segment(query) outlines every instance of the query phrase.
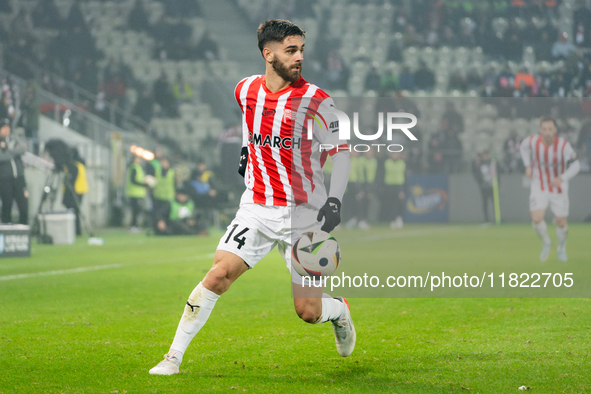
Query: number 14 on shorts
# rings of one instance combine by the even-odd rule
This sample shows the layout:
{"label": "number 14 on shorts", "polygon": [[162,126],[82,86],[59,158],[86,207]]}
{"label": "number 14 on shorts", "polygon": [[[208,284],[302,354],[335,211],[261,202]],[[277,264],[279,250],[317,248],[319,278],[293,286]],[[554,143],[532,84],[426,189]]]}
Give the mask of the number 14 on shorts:
{"label": "number 14 on shorts", "polygon": [[232,238],[232,235],[233,235],[239,225],[235,223],[232,227],[232,228],[224,242],[224,243],[228,244],[231,238],[234,241],[238,243],[237,249],[240,249],[245,245],[246,241],[246,236],[242,236],[250,229],[247,227],[245,227]]}

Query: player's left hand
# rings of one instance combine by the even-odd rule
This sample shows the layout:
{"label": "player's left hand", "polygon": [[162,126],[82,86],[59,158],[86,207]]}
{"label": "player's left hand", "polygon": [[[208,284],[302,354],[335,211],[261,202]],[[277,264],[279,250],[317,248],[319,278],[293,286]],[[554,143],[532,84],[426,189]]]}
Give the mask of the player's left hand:
{"label": "player's left hand", "polygon": [[563,181],[560,177],[556,177],[552,179],[551,183],[553,187],[560,187]]}
{"label": "player's left hand", "polygon": [[326,202],[324,206],[320,209],[316,220],[320,221],[324,218],[325,220],[321,230],[329,233],[339,224],[341,220],[340,216],[341,202],[337,198],[333,197],[329,197]]}

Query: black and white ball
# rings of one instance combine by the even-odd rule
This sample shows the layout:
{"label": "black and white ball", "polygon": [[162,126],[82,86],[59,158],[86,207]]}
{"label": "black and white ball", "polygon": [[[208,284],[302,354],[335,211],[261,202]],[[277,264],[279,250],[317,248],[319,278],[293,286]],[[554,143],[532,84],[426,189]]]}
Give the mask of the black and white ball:
{"label": "black and white ball", "polygon": [[303,276],[308,276],[314,278],[318,278],[332,275],[338,267],[341,259],[341,254],[340,247],[336,239],[326,232],[318,230],[305,232],[294,244],[292,248],[292,265],[296,272]]}

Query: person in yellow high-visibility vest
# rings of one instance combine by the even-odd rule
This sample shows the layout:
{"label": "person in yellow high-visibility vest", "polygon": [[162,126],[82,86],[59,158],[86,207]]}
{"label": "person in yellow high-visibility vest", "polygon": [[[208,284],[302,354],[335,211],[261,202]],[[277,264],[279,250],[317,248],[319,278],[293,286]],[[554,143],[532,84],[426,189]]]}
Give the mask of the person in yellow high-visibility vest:
{"label": "person in yellow high-visibility vest", "polygon": [[143,205],[147,192],[147,186],[144,177],[144,171],[141,165],[142,158],[134,155],[132,162],[127,169],[126,184],[126,195],[132,211],[132,215],[130,231],[134,233],[139,232],[139,218],[140,214],[143,210]]}
{"label": "person in yellow high-visibility vest", "polygon": [[401,153],[397,152],[391,152],[384,163],[385,170],[384,175],[384,185],[385,191],[384,196],[388,214],[387,218],[390,220],[390,227],[393,229],[399,229],[403,227],[403,221],[402,217],[405,195],[404,191],[405,181],[406,164]]}
{"label": "person in yellow high-visibility vest", "polygon": [[[152,189],[153,203],[153,212],[155,213],[160,211],[175,198],[175,174],[174,169],[171,168],[170,162],[166,157],[162,157],[160,161],[160,168],[156,168],[155,177],[157,181],[156,186]],[[152,224],[156,227],[156,222]]]}

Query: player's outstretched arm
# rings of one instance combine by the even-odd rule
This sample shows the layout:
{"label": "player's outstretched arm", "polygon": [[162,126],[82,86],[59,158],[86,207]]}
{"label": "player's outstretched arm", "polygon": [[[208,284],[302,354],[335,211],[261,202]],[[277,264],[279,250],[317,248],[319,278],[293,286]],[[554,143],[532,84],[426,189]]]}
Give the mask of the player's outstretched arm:
{"label": "player's outstretched arm", "polygon": [[331,157],[333,161],[333,167],[330,186],[329,196],[325,204],[319,211],[317,219],[319,222],[324,218],[325,221],[321,229],[322,231],[331,232],[341,221],[340,215],[341,203],[348,181],[350,169],[350,161],[349,152],[345,150],[346,151],[339,151]]}
{"label": "player's outstretched arm", "polygon": [[525,172],[526,176],[531,178],[533,174],[531,166],[531,149],[530,145],[532,136],[526,138],[521,142],[520,149],[520,153],[523,163],[525,167]]}
{"label": "player's outstretched arm", "polygon": [[563,182],[564,181],[568,181],[580,172],[580,162],[575,156],[575,160],[571,160],[567,163],[567,167],[565,171],[559,178],[561,178]]}

